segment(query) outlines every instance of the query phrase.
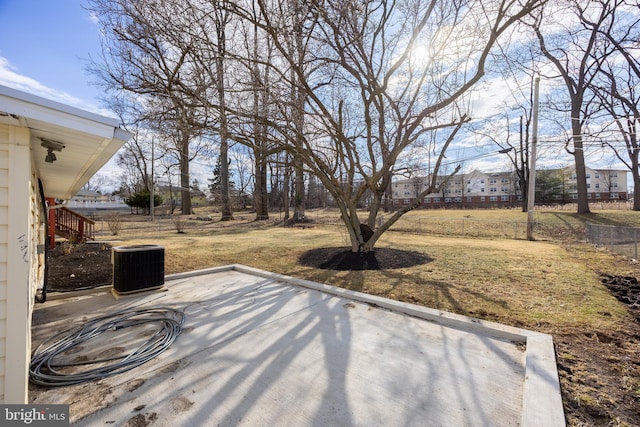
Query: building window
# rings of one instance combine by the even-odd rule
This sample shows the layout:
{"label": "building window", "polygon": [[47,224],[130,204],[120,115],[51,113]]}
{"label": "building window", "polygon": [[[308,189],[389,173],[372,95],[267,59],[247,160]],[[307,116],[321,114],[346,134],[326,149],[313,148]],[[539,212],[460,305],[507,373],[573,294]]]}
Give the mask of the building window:
{"label": "building window", "polygon": [[493,193],[497,192],[497,188],[495,187],[491,187],[490,190],[491,193]]}
{"label": "building window", "polygon": [[506,193],[510,190],[506,187],[502,187],[501,190],[501,192]]}
{"label": "building window", "polygon": [[490,185],[491,184],[494,184],[498,181],[494,178],[493,178],[489,180]]}
{"label": "building window", "polygon": [[481,202],[485,202],[485,196],[481,196],[480,199]]}
{"label": "building window", "polygon": [[613,185],[614,188],[617,188],[618,187],[618,183],[616,182],[614,182]]}
{"label": "building window", "polygon": [[440,202],[441,201],[440,197],[435,197],[434,199],[433,197],[433,202],[436,203]]}
{"label": "building window", "polygon": [[598,183],[596,183],[595,186],[596,189],[599,189],[600,188],[600,184]]}
{"label": "building window", "polygon": [[505,195],[501,196],[501,201],[506,202],[510,201],[509,200],[509,196],[508,195]]}
{"label": "building window", "polygon": [[472,201],[472,197],[466,197],[466,201],[469,203],[473,202]]}
{"label": "building window", "polygon": [[599,193],[595,193],[595,197],[596,199],[600,199],[601,198],[601,194]]}
{"label": "building window", "polygon": [[501,183],[509,183],[509,179],[507,178],[503,178],[501,181]]}
{"label": "building window", "polygon": [[590,175],[588,172],[586,175],[586,179],[590,179]]}
{"label": "building window", "polygon": [[480,182],[482,184],[486,183],[485,182],[484,179],[481,179]]}
{"label": "building window", "polygon": [[452,199],[450,197],[446,197],[445,199],[445,203],[450,203]]}
{"label": "building window", "polygon": [[600,176],[597,172],[595,175],[596,180],[597,179],[601,178],[600,177]]}
{"label": "building window", "polygon": [[483,192],[486,190],[483,188],[481,188],[480,191]]}
{"label": "building window", "polygon": [[585,184],[587,185],[587,189],[591,188],[590,187],[590,183]]}
{"label": "building window", "polygon": [[490,201],[496,201],[498,200],[497,196],[490,196]]}
{"label": "building window", "polygon": [[459,197],[457,197],[453,200],[457,203],[463,202],[461,201],[463,200]]}
{"label": "building window", "polygon": [[407,204],[409,204],[411,201],[411,199],[404,199],[404,203]]}
{"label": "building window", "polygon": [[611,193],[611,194],[610,198],[612,199],[616,199],[620,198],[619,193]]}
{"label": "building window", "polygon": [[467,192],[470,193],[471,191],[470,187],[469,189],[468,187]]}

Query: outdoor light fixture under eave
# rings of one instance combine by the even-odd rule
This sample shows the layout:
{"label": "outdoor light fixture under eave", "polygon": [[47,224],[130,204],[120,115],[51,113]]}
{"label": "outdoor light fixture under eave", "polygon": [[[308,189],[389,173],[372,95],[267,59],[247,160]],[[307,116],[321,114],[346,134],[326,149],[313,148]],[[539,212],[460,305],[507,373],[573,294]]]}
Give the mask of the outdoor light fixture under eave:
{"label": "outdoor light fixture under eave", "polygon": [[45,162],[50,163],[52,163],[57,160],[57,158],[52,149],[50,147],[45,158]]}
{"label": "outdoor light fixture under eave", "polygon": [[45,158],[45,162],[52,163],[57,160],[56,154],[55,156],[54,151],[61,151],[66,147],[62,143],[55,141],[50,140],[41,138],[41,146],[47,149],[47,154]]}

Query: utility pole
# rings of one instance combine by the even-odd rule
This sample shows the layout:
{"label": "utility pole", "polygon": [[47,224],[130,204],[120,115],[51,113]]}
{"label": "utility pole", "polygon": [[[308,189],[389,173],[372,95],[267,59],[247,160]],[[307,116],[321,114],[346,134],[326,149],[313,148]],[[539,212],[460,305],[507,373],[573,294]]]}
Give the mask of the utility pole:
{"label": "utility pole", "polygon": [[[526,161],[525,163],[524,129],[523,124],[524,116],[520,114],[519,127],[520,134],[519,137],[519,145],[520,151],[514,154],[516,168],[518,173],[519,183],[521,186],[521,191],[523,198],[521,206],[522,212],[526,211],[528,207],[528,183],[527,179],[528,173],[527,169],[529,161],[528,158],[529,154],[526,152]],[[518,156],[520,156],[520,169],[518,169]],[[527,186],[525,189],[525,183]]]}
{"label": "utility pole", "polygon": [[154,220],[155,195],[154,184],[154,137],[152,137],[151,146],[152,144],[151,151],[151,171],[150,194],[150,216],[152,223]]}
{"label": "utility pole", "polygon": [[527,210],[527,240],[531,241],[535,239],[533,237],[534,217],[535,195],[536,167],[538,123],[539,97],[539,77],[535,77],[534,84],[534,93],[532,119],[532,139],[531,154],[529,172],[529,182],[527,198],[528,205]]}

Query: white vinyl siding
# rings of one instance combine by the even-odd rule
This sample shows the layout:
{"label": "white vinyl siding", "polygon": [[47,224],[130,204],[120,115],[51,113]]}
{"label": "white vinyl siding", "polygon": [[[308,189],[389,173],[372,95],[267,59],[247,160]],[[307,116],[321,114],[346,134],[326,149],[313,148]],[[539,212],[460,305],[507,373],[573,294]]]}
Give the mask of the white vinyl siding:
{"label": "white vinyl siding", "polygon": [[0,126],[0,233],[0,402],[4,402],[5,379],[6,365],[6,325],[8,270],[8,189],[9,182],[8,178],[9,170],[9,145],[3,142],[9,139],[9,126]]}
{"label": "white vinyl siding", "polygon": [[[31,346],[30,334],[35,292],[44,280],[44,254],[46,209],[43,209],[37,178],[42,179],[46,196],[62,199],[70,199],[88,179],[103,166],[132,135],[116,126],[119,120],[94,114],[0,85],[0,110],[4,113],[0,125],[0,307],[0,403],[25,404],[28,399],[28,370]],[[56,164],[45,163],[46,150],[41,146],[41,138],[51,138],[69,144]]]}
{"label": "white vinyl siding", "polygon": [[32,167],[30,144],[30,133],[28,129],[10,126],[0,126],[0,206],[0,287],[2,296],[0,313],[2,317],[0,356],[2,368],[0,368],[0,403],[27,403],[28,368],[30,357],[30,343],[31,315],[34,302],[33,296],[39,274],[37,243],[39,237],[37,220],[38,214],[35,174]]}

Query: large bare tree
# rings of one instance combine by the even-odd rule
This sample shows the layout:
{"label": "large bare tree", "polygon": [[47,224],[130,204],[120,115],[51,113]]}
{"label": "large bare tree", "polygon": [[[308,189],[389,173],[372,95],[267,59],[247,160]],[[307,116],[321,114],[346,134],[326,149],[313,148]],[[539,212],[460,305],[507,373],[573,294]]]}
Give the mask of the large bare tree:
{"label": "large bare tree", "polygon": [[[227,33],[230,17],[226,4],[227,0],[209,2],[189,1],[189,17],[196,18],[194,23],[197,30],[193,32],[195,38],[198,42],[195,47],[194,54],[198,67],[199,74],[205,76],[204,81],[214,83],[216,96],[213,110],[219,112],[216,116],[218,123],[220,171],[221,221],[227,221],[233,219],[230,197],[229,156],[229,144],[231,137],[226,111],[227,96],[226,71],[228,37]],[[192,86],[185,86],[187,93],[198,97],[199,104],[208,107],[211,99],[203,95],[206,91],[192,92]]]}
{"label": "large bare tree", "polygon": [[638,76],[633,76],[629,66],[625,72],[626,79],[621,78],[615,79],[615,71],[610,69],[601,71],[610,79],[611,84],[608,89],[599,93],[601,104],[612,118],[612,126],[607,126],[604,130],[615,132],[603,132],[602,144],[609,148],[631,173],[634,186],[633,201],[633,211],[640,211],[640,165],[639,161],[640,151],[640,140],[638,136],[638,132],[640,125],[640,110],[638,106],[640,101],[637,91],[638,85]]}
{"label": "large bare tree", "polygon": [[[611,117],[601,130],[602,144],[610,149],[618,160],[624,164],[631,173],[634,186],[633,210],[640,211],[640,168],[639,160],[640,152],[640,141],[637,134],[640,123],[640,59],[640,47],[638,43],[640,35],[640,19],[636,12],[639,6],[637,1],[618,0],[615,5],[617,13],[615,21],[616,25],[610,28],[598,28],[604,41],[600,49],[595,55],[602,65],[599,69],[599,74],[592,84],[592,89],[596,93],[598,104]],[[596,23],[588,21],[584,24],[596,27]]]}
{"label": "large bare tree", "polygon": [[[522,17],[530,13],[541,2],[535,1],[395,1],[312,0],[307,2],[304,28],[309,29],[301,43],[307,46],[304,58],[292,51],[280,35],[294,33],[294,8],[285,8],[283,4],[257,0],[261,18],[255,21],[269,38],[282,60],[281,67],[272,70],[284,84],[298,86],[305,96],[304,131],[283,127],[293,121],[288,117],[264,117],[284,141],[283,146],[303,162],[307,171],[319,179],[331,194],[340,211],[350,237],[352,252],[366,252],[371,250],[381,235],[406,212],[420,205],[427,194],[437,191],[436,179],[447,148],[468,118],[464,106],[464,96],[484,76],[486,60],[497,39]],[[418,142],[425,139],[439,142],[430,148],[438,152],[431,172],[432,180],[412,202],[380,221],[378,215],[394,174],[412,160],[409,154]],[[237,4],[234,11],[241,19],[253,19],[251,13]],[[368,213],[361,219],[357,208],[365,198],[369,200]],[[291,99],[279,99],[279,112],[291,111]]]}
{"label": "large bare tree", "polygon": [[192,26],[189,4],[181,0],[147,0],[141,1],[119,0],[89,0],[89,6],[99,21],[103,36],[102,41],[103,45],[101,57],[93,62],[90,69],[100,80],[103,85],[117,96],[122,90],[135,96],[140,116],[138,120],[157,131],[165,132],[167,138],[173,141],[180,168],[181,210],[183,214],[191,214],[190,163],[198,154],[198,148],[192,147],[192,142],[198,139],[204,129],[212,126],[216,119],[201,101],[215,86],[210,74],[198,73],[201,68],[194,53],[198,50],[200,40],[196,31],[188,31]]}
{"label": "large bare tree", "polygon": [[550,61],[564,83],[569,102],[568,109],[570,125],[570,132],[567,144],[572,143],[572,149],[566,149],[574,158],[577,186],[577,214],[590,213],[587,186],[585,156],[585,130],[594,113],[593,109],[595,97],[592,88],[594,81],[599,74],[604,56],[598,53],[602,44],[601,34],[610,32],[615,22],[615,16],[618,0],[597,0],[586,2],[579,0],[561,0],[547,3],[540,11],[533,27],[540,46],[541,53]]}
{"label": "large bare tree", "polygon": [[[296,138],[304,132],[304,108],[305,98],[297,83],[297,77],[290,69],[290,79],[283,81],[281,77],[282,70],[287,68],[278,54],[273,41],[264,31],[265,24],[257,3],[252,2],[242,11],[246,14],[239,25],[241,42],[236,45],[234,61],[241,67],[234,70],[237,90],[242,92],[228,112],[236,118],[235,139],[251,148],[255,172],[254,203],[257,220],[269,218],[269,170],[277,170],[279,175],[270,177],[280,181],[271,185],[271,194],[279,193],[285,212],[285,219],[289,218],[289,192],[291,171],[294,170],[294,220],[304,218],[304,172],[299,158],[283,152],[287,140]],[[279,42],[288,48],[291,56],[297,56],[303,64],[306,46],[301,42],[308,37],[309,30],[302,24],[306,18],[307,8],[302,0],[287,0],[280,3],[280,8],[272,13],[271,20],[291,19],[292,31],[279,34]],[[283,130],[289,134],[284,139],[277,133]],[[273,123],[281,120],[277,127],[279,131],[274,129]],[[287,102],[274,102],[276,98]]]}

